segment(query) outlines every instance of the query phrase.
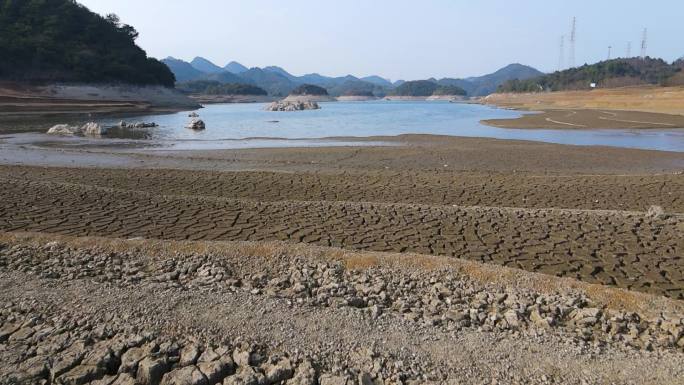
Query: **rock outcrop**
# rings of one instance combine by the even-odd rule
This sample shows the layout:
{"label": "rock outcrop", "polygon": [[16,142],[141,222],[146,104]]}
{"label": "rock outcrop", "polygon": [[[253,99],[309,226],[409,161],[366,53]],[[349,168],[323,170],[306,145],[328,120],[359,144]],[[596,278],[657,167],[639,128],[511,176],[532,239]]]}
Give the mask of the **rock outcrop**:
{"label": "rock outcrop", "polygon": [[266,111],[293,111],[312,110],[321,109],[317,102],[309,101],[284,101],[272,102],[270,105],[266,107]]}
{"label": "rock outcrop", "polygon": [[76,126],[72,126],[65,124],[58,124],[50,128],[47,132],[48,134],[59,135],[72,135],[77,134],[81,132],[80,127]]}
{"label": "rock outcrop", "polygon": [[154,122],[148,122],[150,123],[144,122],[128,123],[124,121],[120,121],[119,125],[117,126],[120,128],[133,128],[137,129],[142,128],[148,128],[159,127],[157,126],[159,125]]}
{"label": "rock outcrop", "polygon": [[106,134],[108,129],[104,127],[97,123],[93,122],[89,122],[82,126],[81,129],[83,133],[83,134],[91,136],[101,136]]}
{"label": "rock outcrop", "polygon": [[186,128],[196,130],[204,130],[206,127],[204,122],[200,119],[194,119],[186,125]]}
{"label": "rock outcrop", "polygon": [[99,136],[106,135],[108,130],[108,129],[95,122],[89,122],[80,127],[76,126],[72,126],[65,124],[59,124],[52,127],[47,131],[48,134],[61,135],[78,135]]}

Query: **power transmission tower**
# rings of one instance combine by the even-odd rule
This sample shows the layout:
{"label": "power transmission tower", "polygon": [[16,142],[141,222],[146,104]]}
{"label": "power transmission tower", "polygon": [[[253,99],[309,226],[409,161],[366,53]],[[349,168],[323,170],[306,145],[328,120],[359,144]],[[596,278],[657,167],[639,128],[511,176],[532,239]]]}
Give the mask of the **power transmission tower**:
{"label": "power transmission tower", "polygon": [[562,35],[560,39],[560,49],[559,54],[558,71],[560,71],[564,69],[565,61],[565,35]]}
{"label": "power transmission tower", "polygon": [[643,32],[641,46],[641,51],[640,55],[643,60],[646,56],[647,44],[647,29],[645,28]]}
{"label": "power transmission tower", "polygon": [[611,58],[611,54],[612,46],[608,46],[608,51],[607,60],[610,60]]}
{"label": "power transmission tower", "polygon": [[572,20],[571,26],[570,43],[569,64],[570,69],[575,67],[575,56],[576,34],[576,17],[573,17]]}
{"label": "power transmission tower", "polygon": [[631,58],[631,44],[632,44],[630,40],[627,44],[626,54],[626,58]]}

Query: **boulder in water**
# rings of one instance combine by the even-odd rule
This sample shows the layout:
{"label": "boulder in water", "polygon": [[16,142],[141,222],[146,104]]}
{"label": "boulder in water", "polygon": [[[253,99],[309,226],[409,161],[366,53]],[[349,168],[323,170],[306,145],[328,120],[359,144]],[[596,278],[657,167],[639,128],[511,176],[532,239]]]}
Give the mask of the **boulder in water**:
{"label": "boulder in water", "polygon": [[272,103],[268,106],[266,108],[267,111],[295,111],[310,110],[314,110],[321,109],[317,102],[310,101],[277,101]]}
{"label": "boulder in water", "polygon": [[144,122],[128,123],[124,121],[121,121],[118,126],[118,127],[123,128],[137,128],[135,129],[144,128],[148,128],[157,127],[158,125],[154,122],[149,122],[151,123]]}
{"label": "boulder in water", "polygon": [[188,117],[195,118],[199,117],[199,115],[195,112],[193,112],[189,114]]}
{"label": "boulder in water", "polygon": [[103,127],[99,124],[94,122],[90,122],[88,123],[87,123],[81,127],[81,131],[86,135],[93,136],[98,136],[105,135],[107,132],[107,128]]}
{"label": "boulder in water", "polygon": [[205,128],[205,123],[200,119],[194,119],[185,127],[187,128],[195,130],[204,130]]}
{"label": "boulder in water", "polygon": [[80,128],[76,126],[70,126],[66,124],[58,124],[50,128],[47,132],[48,134],[61,135],[73,135],[77,134],[81,132]]}

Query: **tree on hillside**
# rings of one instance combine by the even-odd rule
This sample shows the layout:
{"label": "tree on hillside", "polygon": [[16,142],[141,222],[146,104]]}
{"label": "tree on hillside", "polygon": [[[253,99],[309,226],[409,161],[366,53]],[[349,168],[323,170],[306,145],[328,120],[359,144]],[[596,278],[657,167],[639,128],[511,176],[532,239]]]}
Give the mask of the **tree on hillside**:
{"label": "tree on hillside", "polygon": [[47,82],[57,81],[70,82],[107,82],[172,86],[176,80],[169,68],[155,59],[147,57],[146,52],[135,44],[138,33],[133,26],[121,23],[119,17],[113,14],[103,17],[94,13],[72,0],[0,0],[0,75],[0,79],[20,81]]}
{"label": "tree on hillside", "polygon": [[309,84],[305,84],[295,88],[295,89],[291,91],[290,95],[316,95],[320,96],[329,94],[325,88],[314,85]]}
{"label": "tree on hillside", "polygon": [[615,59],[581,66],[526,80],[520,80],[516,79],[508,81],[499,87],[498,92],[532,92],[591,89],[591,84],[614,86],[641,84],[665,84],[667,80],[681,70],[676,64],[671,65],[661,59],[657,59],[646,58]]}
{"label": "tree on hillside", "polygon": [[391,95],[400,96],[406,96],[427,97],[432,95],[439,86],[435,82],[427,80],[419,80],[417,81],[411,81],[405,82],[394,89],[391,93]]}

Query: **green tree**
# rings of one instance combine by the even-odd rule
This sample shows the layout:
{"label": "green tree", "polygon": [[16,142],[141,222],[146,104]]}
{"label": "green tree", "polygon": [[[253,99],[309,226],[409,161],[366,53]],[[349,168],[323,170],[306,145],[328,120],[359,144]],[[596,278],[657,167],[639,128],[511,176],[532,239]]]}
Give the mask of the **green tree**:
{"label": "green tree", "polygon": [[0,79],[21,81],[44,82],[62,81],[67,82],[95,82],[163,85],[171,88],[176,80],[168,67],[155,59],[147,57],[146,52],[134,43],[139,34],[134,27],[122,23],[117,15],[111,14],[103,17],[94,13],[72,0],[0,0],[0,75]]}

